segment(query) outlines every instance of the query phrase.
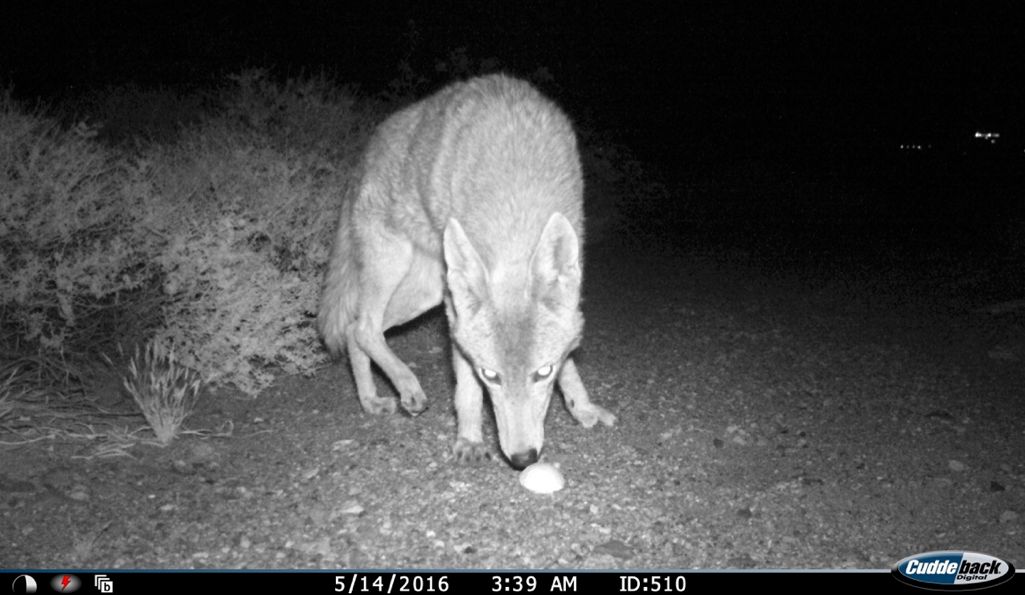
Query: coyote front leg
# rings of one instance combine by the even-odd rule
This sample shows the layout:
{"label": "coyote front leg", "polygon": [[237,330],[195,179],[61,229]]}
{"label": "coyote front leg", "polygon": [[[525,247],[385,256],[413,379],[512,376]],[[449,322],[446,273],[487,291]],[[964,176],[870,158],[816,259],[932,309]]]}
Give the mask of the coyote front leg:
{"label": "coyote front leg", "polygon": [[559,376],[559,384],[567,408],[571,414],[584,428],[591,428],[599,422],[607,426],[613,426],[616,420],[616,416],[604,408],[595,404],[591,401],[572,358],[566,358]]}
{"label": "coyote front leg", "polygon": [[456,460],[468,462],[479,461],[489,456],[488,449],[482,442],[482,418],[483,390],[476,377],[472,367],[454,343],[453,345],[453,362],[456,378],[456,384],[454,401],[456,410],[458,431],[453,450]]}

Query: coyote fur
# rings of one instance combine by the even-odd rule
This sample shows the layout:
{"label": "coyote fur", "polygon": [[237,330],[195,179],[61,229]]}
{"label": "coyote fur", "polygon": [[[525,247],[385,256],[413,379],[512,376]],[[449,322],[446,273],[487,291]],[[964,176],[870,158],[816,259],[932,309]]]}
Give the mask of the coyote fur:
{"label": "coyote fur", "polygon": [[427,408],[427,399],[414,373],[387,346],[384,330],[411,320],[444,301],[453,343],[452,358],[456,382],[454,398],[458,430],[453,450],[457,460],[477,460],[489,454],[482,440],[482,386],[487,388],[494,413],[501,450],[513,467],[521,469],[537,461],[543,446],[544,424],[556,380],[570,414],[585,427],[614,424],[615,416],[590,400],[571,355],[581,340],[583,318],[579,308],[582,268],[583,183],[575,133],[566,115],[528,83],[502,74],[455,83],[391,116],[378,127],[365,153],[359,179],[342,206],[337,234],[323,289],[317,327],[331,352],[347,351],[362,409],[373,414],[395,412],[396,400],[378,395],[370,364],[375,362],[394,385],[404,411],[416,416]]}

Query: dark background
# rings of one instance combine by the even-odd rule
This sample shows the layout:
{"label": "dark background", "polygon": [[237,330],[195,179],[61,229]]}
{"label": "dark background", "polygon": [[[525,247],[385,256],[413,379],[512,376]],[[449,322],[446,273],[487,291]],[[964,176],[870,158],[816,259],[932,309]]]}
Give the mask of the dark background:
{"label": "dark background", "polygon": [[[965,192],[999,176],[1005,189],[1025,164],[1022,137],[1025,115],[1025,20],[1015,2],[967,3],[769,3],[677,2],[642,6],[638,3],[346,2],[322,0],[282,3],[252,2],[6,2],[0,12],[0,75],[19,97],[59,97],[122,82],[184,88],[213,84],[226,74],[248,66],[270,67],[281,76],[325,72],[372,92],[387,89],[404,64],[425,80],[425,92],[452,78],[435,67],[460,47],[473,63],[490,58],[501,68],[524,76],[543,66],[552,75],[544,90],[562,103],[576,120],[615,134],[671,180],[693,180],[696,172],[718,170],[723,178],[746,175],[728,164],[739,159],[762,160],[770,170],[837,170],[867,180],[893,174],[878,158],[898,159],[899,145],[913,142],[929,149],[932,170],[945,180],[930,191],[935,204],[963,203]],[[991,145],[971,138],[976,130],[1000,132],[999,142]],[[994,217],[1018,208],[1004,196]],[[918,178],[900,182],[906,187],[921,187]]]}

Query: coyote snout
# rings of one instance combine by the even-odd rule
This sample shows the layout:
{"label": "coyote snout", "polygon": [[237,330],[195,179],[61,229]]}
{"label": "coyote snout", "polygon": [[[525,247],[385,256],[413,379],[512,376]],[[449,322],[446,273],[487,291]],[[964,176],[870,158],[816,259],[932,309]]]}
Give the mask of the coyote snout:
{"label": "coyote snout", "polygon": [[375,362],[395,385],[403,408],[415,415],[426,408],[427,398],[409,367],[395,356],[384,340],[384,330],[408,321],[444,301],[454,344],[455,398],[459,432],[453,451],[459,460],[477,460],[488,453],[482,442],[482,387],[487,387],[495,414],[501,451],[516,469],[537,462],[544,444],[544,423],[554,386],[557,382],[569,411],[582,425],[614,424],[615,416],[590,401],[571,355],[581,339],[583,320],[579,307],[582,272],[582,177],[575,135],[565,114],[526,83],[500,74],[458,83],[393,115],[379,127],[364,157],[361,182],[342,207],[339,228],[327,274],[317,325],[331,351],[347,350],[363,409],[371,413],[394,412],[397,402],[377,395],[370,364]]}
{"label": "coyote snout", "polygon": [[514,468],[520,470],[538,461],[543,446],[544,420],[550,394],[542,402],[544,409],[530,402],[511,403],[507,401],[500,404],[496,398],[494,390],[489,389],[495,414],[501,451]]}

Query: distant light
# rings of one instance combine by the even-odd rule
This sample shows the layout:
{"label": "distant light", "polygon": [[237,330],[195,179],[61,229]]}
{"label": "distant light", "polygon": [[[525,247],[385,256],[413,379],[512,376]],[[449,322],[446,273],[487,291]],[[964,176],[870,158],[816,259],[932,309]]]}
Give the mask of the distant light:
{"label": "distant light", "polygon": [[1000,137],[999,133],[994,132],[976,131],[974,134],[974,138],[983,140],[987,141],[991,144],[995,144],[996,140]]}

